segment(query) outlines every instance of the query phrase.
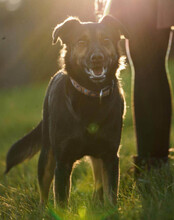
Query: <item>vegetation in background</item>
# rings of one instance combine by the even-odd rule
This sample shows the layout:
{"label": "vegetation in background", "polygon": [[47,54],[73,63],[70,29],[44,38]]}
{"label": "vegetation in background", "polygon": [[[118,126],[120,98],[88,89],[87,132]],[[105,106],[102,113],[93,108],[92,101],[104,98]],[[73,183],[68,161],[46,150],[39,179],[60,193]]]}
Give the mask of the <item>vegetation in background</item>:
{"label": "vegetation in background", "polygon": [[[106,205],[105,207],[98,203],[94,203],[92,198],[93,186],[93,179],[90,165],[84,160],[75,168],[72,179],[72,191],[70,201],[70,205],[66,209],[54,208],[53,203],[53,194],[51,190],[48,206],[44,211],[39,206],[39,192],[37,180],[37,167],[38,155],[32,159],[12,169],[7,176],[2,176],[5,169],[5,157],[9,148],[15,141],[26,133],[36,125],[40,120],[42,116],[42,105],[47,85],[47,83],[29,85],[24,87],[9,89],[0,89],[0,110],[1,114],[0,121],[0,209],[0,220],[34,220],[74,220],[78,219],[93,220],[118,220],[170,220],[174,219],[174,211],[173,207],[174,201],[174,164],[172,159],[169,166],[163,166],[161,170],[152,170],[148,173],[145,173],[135,182],[132,169],[133,163],[132,156],[136,154],[135,136],[133,127],[131,105],[131,74],[129,70],[125,70],[121,72],[122,83],[124,88],[127,104],[127,112],[124,123],[121,145],[120,156],[121,173],[120,178],[120,188],[117,206]],[[171,79],[171,83],[174,88],[174,62],[170,61]],[[174,146],[174,121],[172,122],[171,143],[171,147]]]}
{"label": "vegetation in background", "polygon": [[66,0],[36,0],[0,0],[0,88],[7,88],[18,85],[22,85],[35,82],[39,82],[49,78],[57,69],[57,54],[60,49],[60,45],[52,46],[52,32],[55,26],[60,23],[69,16],[77,16],[83,21],[95,21],[94,6],[94,0],[72,0],[74,1]]}

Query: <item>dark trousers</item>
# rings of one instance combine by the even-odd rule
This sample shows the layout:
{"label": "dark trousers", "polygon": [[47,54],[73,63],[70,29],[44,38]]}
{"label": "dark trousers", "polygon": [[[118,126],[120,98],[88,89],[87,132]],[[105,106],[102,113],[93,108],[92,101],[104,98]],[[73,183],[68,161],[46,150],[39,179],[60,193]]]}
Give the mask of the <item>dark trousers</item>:
{"label": "dark trousers", "polygon": [[157,161],[168,161],[169,140],[171,123],[171,93],[165,66],[165,59],[168,43],[170,28],[166,29],[156,29],[157,7],[157,0],[152,0],[140,1],[138,2],[130,0],[124,0],[120,1],[116,0],[112,0],[111,9],[110,11],[113,16],[117,17],[127,28],[130,34],[130,51],[135,70],[135,74],[133,78],[134,82],[133,95],[133,100],[134,118],[137,142],[137,157],[135,157],[135,163],[140,166],[144,163],[150,166],[159,162]]}
{"label": "dark trousers", "polygon": [[167,161],[168,156],[169,142],[170,131],[171,121],[171,96],[170,89],[165,67],[165,58],[169,35],[169,30],[155,30],[149,34],[151,35],[149,37],[147,34],[144,40],[140,40],[136,37],[130,41],[130,49],[135,71],[134,80],[134,92],[133,97],[134,117],[137,141],[137,148],[138,158],[134,161],[139,165],[144,162],[141,160],[147,160],[146,162],[150,165],[156,163],[158,158],[163,161]]}

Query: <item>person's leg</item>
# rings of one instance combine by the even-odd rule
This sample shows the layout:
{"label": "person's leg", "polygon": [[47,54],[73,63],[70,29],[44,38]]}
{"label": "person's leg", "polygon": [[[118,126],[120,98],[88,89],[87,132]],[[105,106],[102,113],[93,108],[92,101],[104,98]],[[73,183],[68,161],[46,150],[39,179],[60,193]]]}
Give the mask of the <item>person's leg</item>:
{"label": "person's leg", "polygon": [[157,10],[158,0],[152,0],[141,1],[136,0],[111,0],[110,13],[121,21],[129,31],[130,35],[130,51],[135,70],[133,94],[133,103],[134,119],[137,142],[137,157],[135,157],[135,164],[141,166],[144,162],[148,167],[152,164],[156,164],[156,161],[167,161],[168,157],[169,141],[171,118],[171,94],[165,67],[165,58],[168,42],[170,29],[165,29],[157,30],[156,26],[157,22]]}
{"label": "person's leg", "polygon": [[135,159],[135,163],[138,167],[144,165],[148,167],[152,165],[159,165],[161,160],[165,162],[168,160],[169,138],[170,133],[171,117],[171,94],[165,67],[165,58],[168,42],[169,34],[169,30],[154,30],[149,32],[144,32],[144,37],[137,34],[130,42],[130,49],[135,71],[134,80],[134,97],[133,101],[134,113],[134,119],[136,132],[137,142],[137,151],[138,155]]}

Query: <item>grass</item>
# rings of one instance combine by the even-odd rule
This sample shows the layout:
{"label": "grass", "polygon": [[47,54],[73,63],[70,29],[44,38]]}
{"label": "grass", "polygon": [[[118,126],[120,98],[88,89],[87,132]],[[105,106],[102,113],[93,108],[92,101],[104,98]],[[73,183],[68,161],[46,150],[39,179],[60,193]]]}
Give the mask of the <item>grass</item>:
{"label": "grass", "polygon": [[[103,207],[99,204],[95,204],[92,200],[93,181],[90,167],[84,160],[75,168],[72,180],[73,183],[70,202],[70,206],[67,209],[53,208],[53,192],[50,193],[49,203],[47,208],[43,210],[38,206],[39,200],[39,192],[37,180],[37,165],[38,155],[31,160],[27,161],[13,169],[7,176],[2,176],[5,169],[5,156],[11,144],[30,130],[40,121],[42,113],[41,110],[46,87],[46,84],[32,85],[24,87],[2,90],[0,92],[0,110],[1,114],[0,121],[0,209],[0,220],[27,220],[31,219],[54,220],[77,220],[75,219],[96,220],[116,219],[125,220],[170,220],[174,219],[174,211],[173,207],[174,201],[174,165],[171,159],[170,167],[164,166],[159,170],[152,170],[148,173],[144,173],[143,177],[136,182],[133,177],[133,173],[130,168],[133,166],[132,156],[136,154],[136,150],[135,137],[132,120],[131,101],[131,75],[129,69],[121,73],[123,79],[122,83],[124,88],[127,102],[127,114],[124,123],[121,145],[120,156],[120,165],[121,169],[120,184],[120,189],[117,207],[109,206]],[[171,147],[174,145],[174,134],[173,130],[174,124],[174,120],[172,120]],[[170,62],[170,69],[174,74],[174,62]],[[174,88],[174,77],[171,73],[171,83]]]}

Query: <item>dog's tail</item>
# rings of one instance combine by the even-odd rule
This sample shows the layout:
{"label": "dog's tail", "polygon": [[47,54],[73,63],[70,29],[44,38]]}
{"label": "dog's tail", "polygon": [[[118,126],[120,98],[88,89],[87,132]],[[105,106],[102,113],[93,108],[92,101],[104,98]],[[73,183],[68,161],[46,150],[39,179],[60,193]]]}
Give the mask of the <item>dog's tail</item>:
{"label": "dog's tail", "polygon": [[5,174],[7,174],[12,167],[24,161],[24,160],[32,158],[40,149],[41,147],[42,129],[42,120],[37,126],[37,127],[33,129],[30,133],[27,134],[22,138],[12,145],[9,151],[8,152],[6,159],[6,167]]}

